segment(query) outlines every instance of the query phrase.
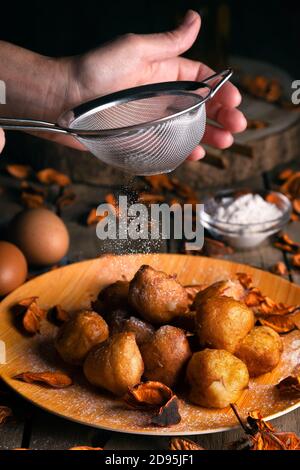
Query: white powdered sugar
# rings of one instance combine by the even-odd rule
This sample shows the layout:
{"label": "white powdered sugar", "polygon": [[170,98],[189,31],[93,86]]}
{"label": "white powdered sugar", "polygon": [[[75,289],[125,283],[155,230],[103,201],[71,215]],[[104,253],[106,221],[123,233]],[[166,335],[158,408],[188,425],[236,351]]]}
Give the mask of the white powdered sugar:
{"label": "white powdered sugar", "polygon": [[284,213],[276,204],[267,201],[259,194],[248,193],[235,197],[224,196],[221,200],[210,200],[205,207],[205,211],[212,219],[211,229],[214,235],[221,237],[229,244],[234,247],[240,249],[245,249],[254,247],[260,244],[270,235],[278,231],[278,224],[281,220]]}
{"label": "white powdered sugar", "polygon": [[219,222],[234,224],[245,224],[245,225],[257,223],[267,223],[276,219],[282,215],[281,210],[274,204],[266,201],[258,194],[245,194],[235,199],[233,198],[223,198],[221,203],[216,210],[214,216]]}

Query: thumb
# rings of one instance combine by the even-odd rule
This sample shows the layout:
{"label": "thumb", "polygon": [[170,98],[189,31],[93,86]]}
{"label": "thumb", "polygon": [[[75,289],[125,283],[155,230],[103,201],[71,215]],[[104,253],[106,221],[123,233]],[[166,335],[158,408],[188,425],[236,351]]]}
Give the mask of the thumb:
{"label": "thumb", "polygon": [[189,49],[194,42],[200,30],[201,20],[199,14],[192,10],[188,10],[181,24],[174,30],[162,33],[158,33],[145,35],[141,35],[142,41],[142,50],[143,54],[147,59],[154,60],[163,60],[178,56]]}

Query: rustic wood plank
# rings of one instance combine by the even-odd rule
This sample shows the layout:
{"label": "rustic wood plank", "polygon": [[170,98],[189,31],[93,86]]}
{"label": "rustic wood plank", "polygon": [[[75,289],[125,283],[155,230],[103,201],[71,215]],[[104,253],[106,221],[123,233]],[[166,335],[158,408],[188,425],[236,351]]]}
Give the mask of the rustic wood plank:
{"label": "rustic wood plank", "polygon": [[43,449],[59,450],[68,449],[75,446],[80,446],[103,447],[109,439],[111,435],[111,432],[97,429],[72,422],[47,413],[40,409],[36,408],[32,423],[32,428],[30,442],[30,448],[45,450]]}
{"label": "rustic wood plank", "polygon": [[10,407],[13,413],[13,417],[8,421],[0,426],[0,450],[5,449],[10,449],[18,447],[22,447],[26,423],[29,423],[31,415],[31,406],[13,392],[0,380],[0,405]]}

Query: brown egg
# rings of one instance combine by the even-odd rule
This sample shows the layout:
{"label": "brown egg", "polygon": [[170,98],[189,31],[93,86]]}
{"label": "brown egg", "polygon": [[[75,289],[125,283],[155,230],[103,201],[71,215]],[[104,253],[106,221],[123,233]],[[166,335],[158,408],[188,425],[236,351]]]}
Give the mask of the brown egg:
{"label": "brown egg", "polygon": [[25,258],[23,254],[19,249],[19,248],[12,244],[4,241],[0,241],[0,296],[6,295],[15,289],[22,284],[23,284],[26,279],[27,273],[27,263]]}
{"label": "brown egg", "polygon": [[44,208],[37,208],[23,211],[14,218],[11,225],[11,233],[14,241],[24,254],[27,259],[28,263],[35,265],[49,265],[57,263],[67,253],[69,245],[69,235],[66,227],[62,220],[53,212]]}

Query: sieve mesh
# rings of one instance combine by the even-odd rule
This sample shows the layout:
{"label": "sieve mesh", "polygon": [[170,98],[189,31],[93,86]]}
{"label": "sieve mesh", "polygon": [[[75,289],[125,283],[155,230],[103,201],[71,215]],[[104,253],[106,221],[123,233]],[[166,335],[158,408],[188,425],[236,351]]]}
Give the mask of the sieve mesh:
{"label": "sieve mesh", "polygon": [[[155,174],[171,171],[183,162],[201,140],[204,134],[206,118],[205,105],[201,105],[201,96],[188,93],[158,95],[141,99],[137,99],[121,103],[115,103],[106,107],[95,108],[91,111],[76,118],[69,126],[73,129],[93,129],[97,130],[120,129],[120,134],[105,135],[100,138],[87,136],[77,136],[77,138],[86,148],[103,161],[120,169],[139,175]],[[129,126],[138,126],[130,129],[122,129]]]}

